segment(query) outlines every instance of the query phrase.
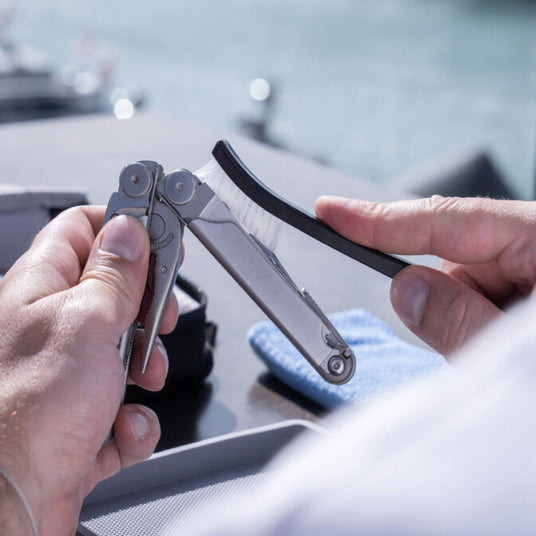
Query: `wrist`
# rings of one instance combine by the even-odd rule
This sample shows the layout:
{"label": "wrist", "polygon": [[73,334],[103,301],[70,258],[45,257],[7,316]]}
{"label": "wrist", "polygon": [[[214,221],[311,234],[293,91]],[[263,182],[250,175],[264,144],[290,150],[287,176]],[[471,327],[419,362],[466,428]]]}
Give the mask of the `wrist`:
{"label": "wrist", "polygon": [[18,485],[12,478],[7,471],[0,467],[0,534],[6,535],[37,536],[37,531],[31,510],[25,497]]}
{"label": "wrist", "polygon": [[[24,389],[20,388],[17,375],[13,374],[5,387],[3,395],[0,399],[0,534],[33,534],[32,524],[38,521],[41,493],[41,487],[37,478],[28,440],[28,430],[31,426],[32,405],[24,394]],[[19,530],[10,532],[6,529],[15,523],[20,523]],[[6,528],[3,533],[4,524]]]}

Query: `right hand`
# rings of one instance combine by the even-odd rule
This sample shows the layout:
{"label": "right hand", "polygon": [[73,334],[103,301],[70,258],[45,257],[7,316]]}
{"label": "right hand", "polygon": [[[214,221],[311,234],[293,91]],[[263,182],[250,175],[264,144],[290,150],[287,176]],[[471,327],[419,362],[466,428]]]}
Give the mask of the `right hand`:
{"label": "right hand", "polygon": [[491,320],[502,314],[503,307],[530,293],[536,282],[536,203],[531,202],[495,200],[480,198],[445,198],[437,195],[430,198],[386,203],[380,203],[326,196],[318,199],[315,208],[318,217],[345,237],[365,246],[396,254],[432,254],[444,258],[440,271],[422,266],[411,266],[400,271],[393,280],[391,290],[391,301],[396,312],[408,328],[437,351],[446,355],[456,350]]}

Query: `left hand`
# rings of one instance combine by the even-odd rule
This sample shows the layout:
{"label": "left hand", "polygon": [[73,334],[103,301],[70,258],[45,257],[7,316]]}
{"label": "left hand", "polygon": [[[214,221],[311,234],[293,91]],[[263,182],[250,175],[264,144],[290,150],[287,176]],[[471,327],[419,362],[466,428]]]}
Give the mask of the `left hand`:
{"label": "left hand", "polygon": [[[149,240],[145,229],[137,219],[122,216],[114,218],[102,229],[104,207],[80,207],[63,212],[39,234],[30,249],[8,272],[0,285],[0,461],[19,485],[26,496],[42,536],[74,535],[83,498],[99,481],[112,475],[122,468],[146,458],[153,452],[160,434],[157,416],[149,408],[137,405],[122,405],[124,374],[118,348],[120,338],[137,316],[145,286],[149,254]],[[148,368],[143,376],[140,372],[140,352],[134,351],[131,381],[147,389],[158,390],[163,386],[168,367],[165,349],[161,343],[155,345]],[[176,322],[178,313],[177,302],[171,299],[160,332],[171,332]],[[114,441],[103,447],[104,439],[114,425]]]}

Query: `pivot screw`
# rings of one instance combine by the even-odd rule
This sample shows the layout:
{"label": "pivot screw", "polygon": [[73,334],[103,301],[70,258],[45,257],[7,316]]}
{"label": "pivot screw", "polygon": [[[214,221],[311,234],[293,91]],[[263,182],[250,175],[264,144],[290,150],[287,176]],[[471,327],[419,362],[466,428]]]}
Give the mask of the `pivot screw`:
{"label": "pivot screw", "polygon": [[167,175],[165,182],[165,192],[167,199],[176,205],[180,205],[188,203],[193,198],[197,184],[195,176],[190,172],[186,170],[177,170],[179,171],[174,171]]}
{"label": "pivot screw", "polygon": [[328,365],[328,370],[333,374],[339,376],[343,373],[345,369],[345,365],[344,361],[341,357],[337,356],[334,356],[329,360]]}
{"label": "pivot screw", "polygon": [[136,162],[125,167],[122,171],[120,177],[120,185],[124,192],[130,197],[137,198],[141,197],[149,192],[152,184],[152,174],[146,166],[140,162]]}

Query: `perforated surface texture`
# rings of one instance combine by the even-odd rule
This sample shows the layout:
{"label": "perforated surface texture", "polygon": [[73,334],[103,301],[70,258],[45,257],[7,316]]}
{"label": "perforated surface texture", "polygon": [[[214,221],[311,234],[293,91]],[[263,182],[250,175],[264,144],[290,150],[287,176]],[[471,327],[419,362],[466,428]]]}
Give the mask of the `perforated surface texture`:
{"label": "perforated surface texture", "polygon": [[168,535],[170,526],[173,526],[177,533],[197,516],[217,516],[220,503],[234,493],[244,494],[261,484],[265,483],[273,476],[273,471],[260,471],[256,466],[245,466],[229,470],[214,472],[203,476],[186,479],[154,488],[85,506],[82,511],[80,519],[82,525],[96,536],[153,536]]}

